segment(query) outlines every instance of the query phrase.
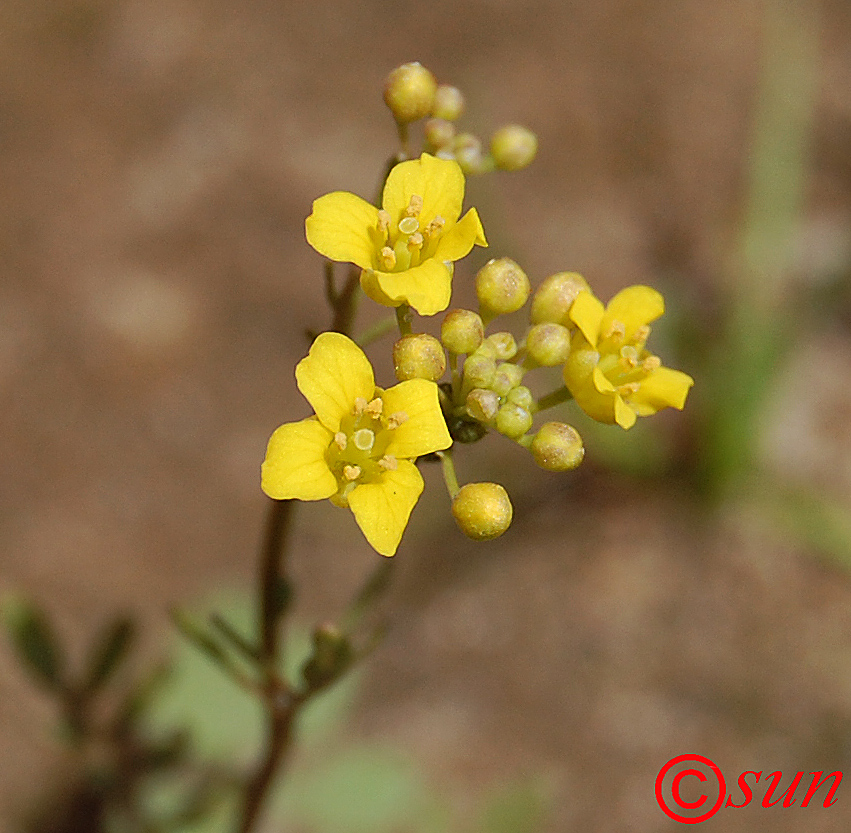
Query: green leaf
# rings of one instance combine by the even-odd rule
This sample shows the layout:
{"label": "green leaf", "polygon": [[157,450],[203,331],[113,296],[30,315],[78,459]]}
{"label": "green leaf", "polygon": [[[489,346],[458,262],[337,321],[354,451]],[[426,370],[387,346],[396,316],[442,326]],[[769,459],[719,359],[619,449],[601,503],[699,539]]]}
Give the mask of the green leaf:
{"label": "green leaf", "polygon": [[3,598],[0,608],[0,613],[13,645],[23,665],[39,683],[54,691],[60,691],[64,687],[63,672],[64,657],[57,638],[44,612],[32,601],[16,594],[10,594]]}
{"label": "green leaf", "polygon": [[484,833],[535,833],[543,828],[547,812],[549,801],[541,784],[534,781],[523,781],[503,788],[494,794],[484,809],[480,829]]}
{"label": "green leaf", "polygon": [[92,652],[88,666],[88,672],[84,680],[84,690],[91,692],[97,691],[105,685],[127,656],[136,636],[136,625],[130,617],[119,617],[104,629],[97,644]]}

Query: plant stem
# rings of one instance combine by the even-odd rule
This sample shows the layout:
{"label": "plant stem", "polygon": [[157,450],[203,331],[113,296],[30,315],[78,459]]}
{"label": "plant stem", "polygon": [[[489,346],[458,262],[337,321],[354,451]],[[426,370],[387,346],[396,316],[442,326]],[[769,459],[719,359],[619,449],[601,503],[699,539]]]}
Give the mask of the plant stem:
{"label": "plant stem", "polygon": [[460,490],[459,484],[455,470],[453,456],[451,447],[444,451],[436,452],[441,461],[443,477],[450,497],[453,500]]}
{"label": "plant stem", "polygon": [[363,348],[376,341],[394,329],[397,323],[395,316],[390,316],[380,320],[368,328],[359,336],[354,340],[357,345]]}
{"label": "plant stem", "polygon": [[536,413],[550,408],[574,398],[566,387],[562,387],[546,395],[539,399],[534,410]]}
{"label": "plant stem", "polygon": [[260,595],[259,624],[261,660],[268,673],[273,671],[277,661],[279,650],[280,585],[283,577],[282,562],[287,537],[294,508],[294,502],[289,500],[271,500],[261,555],[260,576]]}
{"label": "plant stem", "polygon": [[411,310],[408,304],[403,303],[395,308],[396,310],[396,318],[401,336],[412,334]]}
{"label": "plant stem", "polygon": [[359,268],[353,266],[350,269],[345,283],[341,290],[335,294],[334,301],[332,306],[333,314],[330,330],[348,335],[352,328],[359,297],[359,286],[360,272]]}

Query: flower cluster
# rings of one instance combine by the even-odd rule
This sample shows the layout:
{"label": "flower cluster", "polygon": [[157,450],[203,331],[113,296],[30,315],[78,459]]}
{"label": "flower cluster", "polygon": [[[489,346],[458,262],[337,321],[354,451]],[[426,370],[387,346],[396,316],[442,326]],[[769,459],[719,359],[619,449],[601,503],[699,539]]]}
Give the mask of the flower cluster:
{"label": "flower cluster", "polygon": [[[665,312],[662,296],[649,286],[630,286],[604,306],[581,275],[563,271],[546,278],[534,293],[525,271],[510,258],[491,259],[474,277],[479,310],[451,309],[442,318],[439,337],[411,330],[411,309],[426,317],[448,310],[455,262],[488,242],[476,209],[462,213],[467,165],[451,124],[463,111],[463,98],[456,88],[439,86],[430,72],[418,64],[406,64],[390,73],[384,95],[399,127],[404,155],[408,146],[407,124],[431,115],[425,131],[428,152],[415,159],[394,160],[384,184],[380,209],[350,192],[333,192],[317,199],[306,222],[306,240],[329,260],[353,264],[362,291],[375,302],[396,309],[401,338],[394,345],[393,358],[398,384],[386,390],[376,387],[372,367],[360,347],[342,333],[322,333],[295,370],[298,387],[315,411],[314,416],[279,427],[272,436],[262,468],[262,488],[273,499],[329,500],[350,509],[369,543],[382,555],[394,555],[423,485],[416,458],[440,457],[456,523],[468,537],[486,541],[505,532],[514,513],[505,488],[495,483],[458,484],[452,453],[453,445],[474,442],[492,430],[528,448],[539,467],[560,473],[578,467],[585,454],[580,434],[568,423],[547,420],[534,429],[537,414],[571,399],[591,418],[629,430],[639,418],[669,407],[682,409],[693,380],[683,372],[667,368],[646,348],[651,324]],[[537,142],[527,130],[510,125],[493,137],[489,162],[472,168],[517,170],[532,160]],[[542,397],[525,384],[529,371],[560,366],[563,385]],[[528,326],[522,335],[489,328],[498,317],[521,310],[531,298]]]}

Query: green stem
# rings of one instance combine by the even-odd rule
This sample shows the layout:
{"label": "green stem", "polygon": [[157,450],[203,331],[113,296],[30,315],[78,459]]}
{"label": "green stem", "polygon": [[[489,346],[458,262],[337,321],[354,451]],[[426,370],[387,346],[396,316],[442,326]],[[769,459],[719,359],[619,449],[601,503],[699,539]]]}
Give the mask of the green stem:
{"label": "green stem", "polygon": [[396,319],[400,334],[403,336],[412,334],[412,329],[411,310],[409,305],[404,303],[397,307],[396,308]]}
{"label": "green stem", "polygon": [[570,400],[574,397],[566,387],[562,387],[539,399],[534,408],[535,413],[548,409]]}
{"label": "green stem", "polygon": [[380,320],[368,328],[359,336],[354,340],[362,349],[383,337],[385,335],[393,330],[397,323],[396,316],[390,316]]}
{"label": "green stem", "polygon": [[436,452],[441,461],[444,480],[450,497],[453,500],[459,492],[460,488],[454,466],[452,447],[444,451]]}

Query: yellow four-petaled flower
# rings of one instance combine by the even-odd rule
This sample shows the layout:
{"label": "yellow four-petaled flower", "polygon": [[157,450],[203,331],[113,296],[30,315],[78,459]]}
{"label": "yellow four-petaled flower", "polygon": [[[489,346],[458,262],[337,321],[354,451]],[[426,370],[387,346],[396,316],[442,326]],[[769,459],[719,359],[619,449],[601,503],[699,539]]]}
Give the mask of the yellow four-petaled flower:
{"label": "yellow four-petaled flower", "polygon": [[471,209],[460,219],[465,187],[464,176],[457,162],[422,154],[421,159],[402,162],[392,169],[385,184],[381,210],[350,192],[332,192],[314,201],[312,214],[306,219],[306,237],[311,246],[331,260],[352,263],[361,268],[361,287],[370,298],[386,306],[397,306],[406,303],[423,315],[433,315],[447,308],[450,303],[453,262],[466,256],[474,245],[486,246],[487,242],[476,209]]}
{"label": "yellow four-petaled flower", "polygon": [[629,287],[618,293],[606,307],[588,291],[581,291],[571,306],[569,317],[578,329],[572,337],[570,354],[564,368],[564,381],[579,406],[593,419],[630,429],[638,417],[650,415],[666,407],[683,408],[689,390],[695,381],[685,373],[662,366],[659,358],[648,351],[645,346],[650,330],[649,324],[664,313],[664,301],[661,295],[650,287],[638,285]]}
{"label": "yellow four-petaled flower", "polygon": [[423,489],[423,479],[412,461],[419,456],[449,447],[452,441],[441,412],[436,384],[422,379],[407,380],[385,391],[375,386],[372,367],[362,350],[346,336],[336,333],[323,333],[316,339],[307,356],[296,366],[296,378],[299,389],[314,409],[315,416],[279,427],[271,436],[262,470],[262,489],[274,499],[318,500],[328,498],[338,505],[349,507],[369,543],[381,554],[389,557],[395,553],[411,513]]}

